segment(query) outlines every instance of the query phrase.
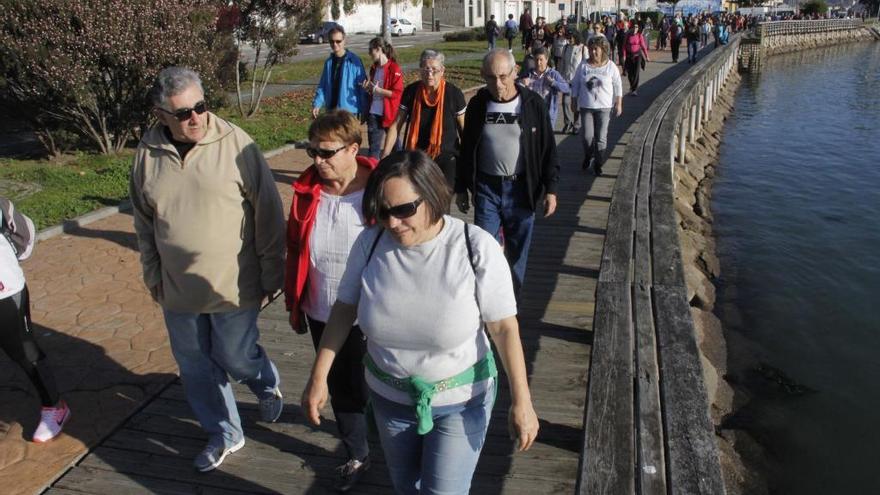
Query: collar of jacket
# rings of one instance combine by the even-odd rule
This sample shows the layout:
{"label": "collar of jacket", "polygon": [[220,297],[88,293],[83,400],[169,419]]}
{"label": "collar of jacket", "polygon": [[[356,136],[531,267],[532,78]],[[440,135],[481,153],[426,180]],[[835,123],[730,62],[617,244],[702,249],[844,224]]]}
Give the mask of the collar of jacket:
{"label": "collar of jacket", "polygon": [[[219,141],[233,132],[233,128],[231,124],[212,113],[208,112],[206,136],[195,145],[198,146],[204,146]],[[169,151],[176,152],[175,148],[163,131],[164,124],[158,123],[147,131],[140,141],[147,147]]]}

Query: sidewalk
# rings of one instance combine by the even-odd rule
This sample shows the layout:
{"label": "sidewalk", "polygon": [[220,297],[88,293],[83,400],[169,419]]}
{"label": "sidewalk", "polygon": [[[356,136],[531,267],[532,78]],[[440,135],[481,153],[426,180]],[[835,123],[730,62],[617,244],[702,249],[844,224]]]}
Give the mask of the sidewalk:
{"label": "sidewalk", "polygon": [[[131,214],[120,213],[40,243],[24,266],[31,295],[34,330],[54,372],[61,395],[70,404],[72,415],[61,436],[47,445],[28,442],[39,419],[39,400],[26,377],[4,354],[0,353],[0,444],[0,491],[9,495],[38,493],[147,401],[176,378],[177,368],[170,351],[161,312],[144,287]],[[268,160],[285,204],[285,211],[289,210],[292,180],[312,162],[302,150],[290,150]]]}

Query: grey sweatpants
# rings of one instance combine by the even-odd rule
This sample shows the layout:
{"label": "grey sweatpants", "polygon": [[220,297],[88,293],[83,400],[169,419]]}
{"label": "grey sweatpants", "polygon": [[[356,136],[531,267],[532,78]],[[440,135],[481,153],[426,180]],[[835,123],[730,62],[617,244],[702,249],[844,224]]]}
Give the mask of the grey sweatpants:
{"label": "grey sweatpants", "polygon": [[595,109],[580,108],[581,128],[583,139],[585,162],[589,162],[590,158],[595,158],[595,163],[600,167],[605,163],[605,150],[607,146],[607,136],[610,119],[611,108]]}

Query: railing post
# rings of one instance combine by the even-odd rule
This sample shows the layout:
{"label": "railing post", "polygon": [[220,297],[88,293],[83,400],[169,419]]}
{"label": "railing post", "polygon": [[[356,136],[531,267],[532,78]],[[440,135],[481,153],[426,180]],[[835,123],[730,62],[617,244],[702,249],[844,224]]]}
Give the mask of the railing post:
{"label": "railing post", "polygon": [[696,122],[697,122],[696,116],[697,112],[697,106],[692,103],[689,109],[689,116],[688,120],[689,126],[688,132],[689,132],[689,144],[695,144],[696,140],[696,135],[697,126]]}
{"label": "railing post", "polygon": [[702,135],[702,130],[703,122],[705,117],[704,106],[704,96],[703,91],[697,90],[697,104],[696,106],[697,110],[696,121],[697,133]]}
{"label": "railing post", "polygon": [[679,138],[678,142],[679,154],[679,164],[683,166],[685,165],[686,156],[687,134],[688,129],[687,124],[687,119],[683,113],[682,114],[681,121],[679,127]]}

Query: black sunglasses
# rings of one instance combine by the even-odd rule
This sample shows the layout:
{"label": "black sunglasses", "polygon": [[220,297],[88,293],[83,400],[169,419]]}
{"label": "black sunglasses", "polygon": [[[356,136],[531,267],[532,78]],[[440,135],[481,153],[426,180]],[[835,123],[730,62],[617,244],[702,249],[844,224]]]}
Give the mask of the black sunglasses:
{"label": "black sunglasses", "polygon": [[306,149],[306,153],[310,158],[314,158],[318,156],[325,160],[331,158],[340,151],[349,145],[344,145],[340,147],[335,149],[328,149],[308,147]]}
{"label": "black sunglasses", "polygon": [[391,207],[380,207],[378,211],[378,215],[381,220],[387,220],[390,216],[402,220],[413,216],[416,212],[419,206],[424,201],[423,197],[418,200],[408,203],[398,205]]}
{"label": "black sunglasses", "polygon": [[156,107],[160,110],[175,117],[178,121],[182,122],[188,120],[193,112],[200,115],[207,111],[207,104],[203,101],[199,101],[194,107],[190,108],[183,108],[173,112],[160,107]]}

